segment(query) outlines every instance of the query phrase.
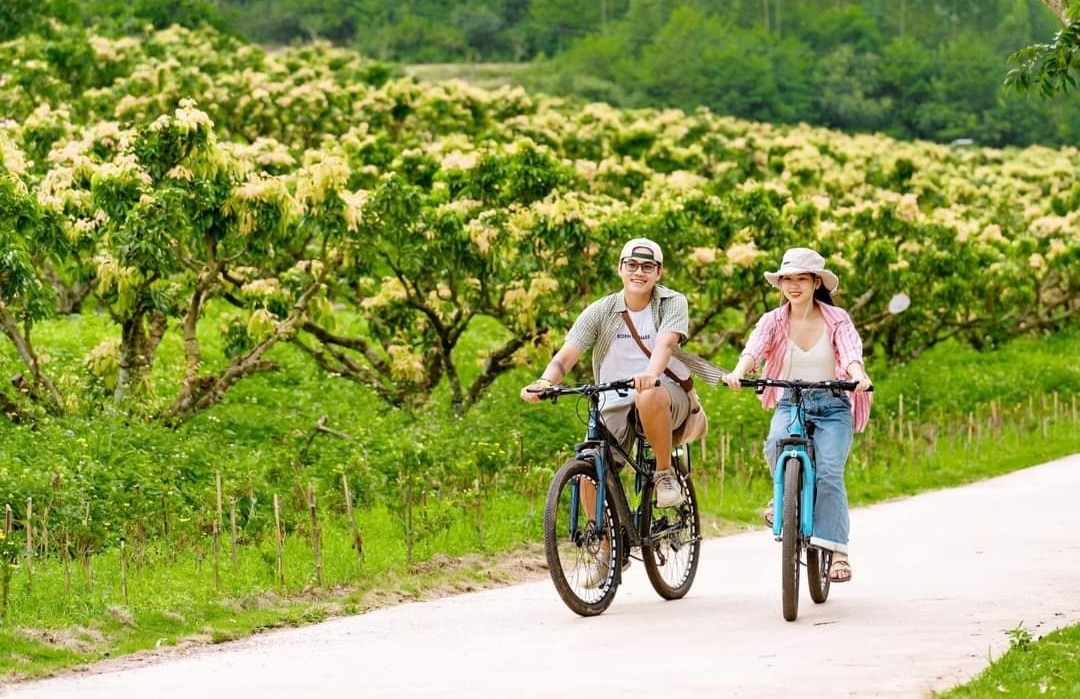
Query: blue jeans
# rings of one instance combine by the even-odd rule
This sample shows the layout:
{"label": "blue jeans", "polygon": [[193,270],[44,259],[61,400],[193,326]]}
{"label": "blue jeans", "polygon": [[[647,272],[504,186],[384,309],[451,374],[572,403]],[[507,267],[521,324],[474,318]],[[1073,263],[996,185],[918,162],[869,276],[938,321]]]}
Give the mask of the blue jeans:
{"label": "blue jeans", "polygon": [[[814,517],[814,527],[811,543],[819,547],[846,554],[849,537],[849,509],[844,477],[844,468],[851,449],[853,434],[850,398],[846,394],[834,395],[831,391],[814,389],[804,393],[804,419],[815,426],[814,438],[817,481]],[[775,467],[778,441],[789,436],[792,404],[786,392],[778,403],[772,418],[769,435],[764,445],[764,455],[772,474]]]}

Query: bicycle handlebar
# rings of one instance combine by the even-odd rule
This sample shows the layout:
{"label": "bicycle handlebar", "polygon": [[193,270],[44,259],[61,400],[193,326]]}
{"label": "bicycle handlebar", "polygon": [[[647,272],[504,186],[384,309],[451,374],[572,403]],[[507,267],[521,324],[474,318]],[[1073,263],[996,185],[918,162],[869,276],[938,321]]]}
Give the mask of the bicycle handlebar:
{"label": "bicycle handlebar", "polygon": [[[792,388],[800,390],[815,389],[832,389],[848,391],[852,391],[858,386],[858,382],[854,381],[829,380],[821,381],[788,380],[782,379],[758,378],[742,378],[739,383],[743,387],[751,387],[761,390],[770,387]],[[873,391],[873,385],[868,390]]]}
{"label": "bicycle handlebar", "polygon": [[[611,391],[625,391],[634,388],[634,380],[631,378],[602,383],[588,383],[575,386],[566,386],[558,384],[538,389],[525,389],[530,393],[538,394],[541,399],[553,400],[563,395],[579,395],[592,396]],[[658,378],[654,385],[658,387],[661,383]]]}

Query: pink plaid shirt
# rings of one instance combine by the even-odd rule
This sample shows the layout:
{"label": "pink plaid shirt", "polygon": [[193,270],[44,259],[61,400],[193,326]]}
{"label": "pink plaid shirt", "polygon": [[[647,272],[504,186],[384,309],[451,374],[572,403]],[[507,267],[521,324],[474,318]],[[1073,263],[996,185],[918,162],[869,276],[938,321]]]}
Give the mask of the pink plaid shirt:
{"label": "pink plaid shirt", "polygon": [[[754,361],[754,371],[764,360],[764,377],[769,378],[781,378],[789,333],[790,304],[785,302],[782,306],[767,313],[760,318],[749,338],[742,354],[751,356]],[[848,313],[843,309],[823,303],[819,303],[836,361],[835,373],[839,380],[852,380],[846,368],[854,361],[862,363],[862,341]],[[858,432],[862,432],[868,421],[872,399],[872,392],[852,393],[853,428]],[[778,387],[767,388],[760,398],[764,407],[768,409],[775,407],[782,393],[782,389]]]}

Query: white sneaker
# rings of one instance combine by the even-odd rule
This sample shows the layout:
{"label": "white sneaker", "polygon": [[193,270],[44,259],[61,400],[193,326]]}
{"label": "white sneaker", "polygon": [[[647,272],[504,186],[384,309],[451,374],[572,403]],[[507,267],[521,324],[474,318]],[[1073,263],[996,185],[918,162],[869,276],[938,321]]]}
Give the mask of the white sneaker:
{"label": "white sneaker", "polygon": [[682,492],[680,485],[673,470],[669,468],[661,471],[654,472],[653,477],[656,494],[656,507],[663,508],[675,507],[685,502],[685,497]]}
{"label": "white sneaker", "polygon": [[600,549],[594,561],[588,565],[583,584],[584,589],[596,589],[607,576],[610,566],[610,549]]}
{"label": "white sneaker", "polygon": [[[606,579],[610,565],[610,549],[600,549],[596,559],[590,564],[585,576],[583,587],[586,589],[595,589]],[[621,570],[625,571],[630,565],[630,560],[628,556],[624,556]]]}

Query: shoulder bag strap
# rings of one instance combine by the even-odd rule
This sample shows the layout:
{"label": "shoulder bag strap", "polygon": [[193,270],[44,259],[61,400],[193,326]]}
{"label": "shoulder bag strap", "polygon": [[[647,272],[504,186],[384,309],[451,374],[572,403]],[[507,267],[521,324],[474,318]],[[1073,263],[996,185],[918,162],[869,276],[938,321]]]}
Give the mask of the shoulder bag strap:
{"label": "shoulder bag strap", "polygon": [[[622,313],[625,322],[633,338],[647,357],[651,357],[651,353],[641,340],[639,335],[628,311],[623,311]],[[669,369],[665,368],[664,373],[681,387],[688,393],[693,389],[693,378],[681,379],[673,372]]]}

